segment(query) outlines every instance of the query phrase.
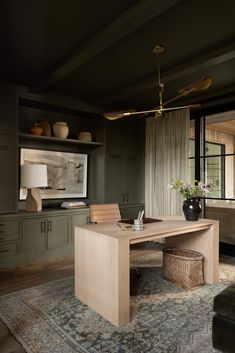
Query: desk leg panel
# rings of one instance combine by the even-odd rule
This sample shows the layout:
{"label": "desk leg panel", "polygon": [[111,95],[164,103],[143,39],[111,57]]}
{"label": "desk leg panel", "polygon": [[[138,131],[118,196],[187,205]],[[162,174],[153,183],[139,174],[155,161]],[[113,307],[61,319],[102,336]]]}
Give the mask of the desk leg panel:
{"label": "desk leg panel", "polygon": [[118,327],[126,324],[130,321],[129,276],[129,243],[125,239],[121,240],[103,235],[89,230],[76,227],[75,232],[75,294],[79,299]]}
{"label": "desk leg panel", "polygon": [[204,255],[204,278],[205,282],[211,284],[217,282],[219,278],[218,274],[219,266],[219,226],[217,222],[208,229],[190,233],[169,237],[165,238],[165,245],[168,247],[174,247],[182,249],[187,249],[197,251]]}

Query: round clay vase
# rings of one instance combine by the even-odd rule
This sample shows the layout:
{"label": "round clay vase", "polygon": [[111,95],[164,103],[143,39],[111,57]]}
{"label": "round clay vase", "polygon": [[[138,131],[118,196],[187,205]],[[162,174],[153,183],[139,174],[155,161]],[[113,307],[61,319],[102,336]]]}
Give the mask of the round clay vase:
{"label": "round clay vase", "polygon": [[78,136],[78,140],[80,140],[86,142],[92,142],[92,134],[89,132],[80,132]]}
{"label": "round clay vase", "polygon": [[34,135],[41,136],[43,132],[43,128],[42,128],[38,125],[35,123],[34,126],[33,125],[30,129],[30,133]]}
{"label": "round clay vase", "polygon": [[201,199],[193,197],[195,198],[188,199],[183,202],[183,210],[185,218],[188,221],[198,221],[199,218],[202,210],[200,200]]}
{"label": "round clay vase", "polygon": [[69,131],[69,127],[68,127],[66,122],[56,122],[53,126],[53,132],[55,137],[62,138],[67,138]]}
{"label": "round clay vase", "polygon": [[49,122],[44,120],[39,120],[41,121],[38,121],[39,126],[43,129],[43,131],[42,135],[45,136],[51,137],[52,133],[51,135],[51,127]]}

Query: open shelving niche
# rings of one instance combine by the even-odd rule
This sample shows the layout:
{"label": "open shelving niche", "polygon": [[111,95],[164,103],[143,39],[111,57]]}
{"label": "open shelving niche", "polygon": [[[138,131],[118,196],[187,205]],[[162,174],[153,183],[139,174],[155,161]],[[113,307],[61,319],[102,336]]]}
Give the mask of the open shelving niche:
{"label": "open shelving niche", "polygon": [[[89,142],[78,140],[73,139],[52,137],[44,136],[39,136],[31,134],[23,133],[19,133],[19,137],[20,141],[23,140],[28,140],[28,141],[53,143],[70,144],[80,145],[90,147],[99,147],[104,145],[104,143],[98,142]],[[20,142],[19,143],[19,147],[25,146],[24,145],[24,144]]]}
{"label": "open shelving niche", "polygon": [[[99,114],[90,113],[49,104],[45,104],[41,102],[37,102],[26,99],[20,99],[19,106],[19,120],[18,143],[18,148],[24,148],[41,149],[57,151],[87,153],[89,157],[88,166],[88,196],[86,200],[88,204],[92,202],[103,202],[104,196],[104,182],[103,178],[104,172],[104,144],[105,146],[104,131],[105,127],[103,117]],[[51,128],[56,121],[66,121],[70,129],[68,138],[59,138],[52,136],[39,136],[29,133],[30,127],[39,120],[46,120],[51,124]],[[87,131],[91,132],[93,140],[90,142],[79,140],[77,137],[80,131]],[[44,207],[57,207],[57,203],[64,201],[58,199],[54,200],[44,200]],[[19,150],[18,156],[21,154]],[[18,208],[20,207],[18,201]]]}
{"label": "open shelving niche", "polygon": [[[68,107],[62,106],[57,102],[57,104],[52,104],[24,98],[19,98],[19,131],[18,135],[19,139],[19,147],[33,143],[37,147],[41,144],[50,146],[50,149],[54,145],[60,146],[64,145],[64,148],[75,148],[79,145],[83,149],[100,147],[104,145],[104,121],[101,115],[96,113],[90,113],[76,109],[72,109]],[[35,122],[43,120],[49,121],[51,128],[56,121],[66,121],[69,127],[69,134],[68,138],[58,138],[53,136],[39,136],[28,133],[31,127]],[[91,142],[83,141],[77,138],[79,131],[87,131],[91,132],[93,139]]]}

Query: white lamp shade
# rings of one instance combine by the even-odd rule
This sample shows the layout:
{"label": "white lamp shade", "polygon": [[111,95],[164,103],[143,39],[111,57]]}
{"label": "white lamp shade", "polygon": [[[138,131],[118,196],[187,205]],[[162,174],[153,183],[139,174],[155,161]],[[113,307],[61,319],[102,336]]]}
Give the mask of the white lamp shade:
{"label": "white lamp shade", "polygon": [[47,180],[47,165],[39,164],[25,164],[21,165],[21,187],[32,188],[41,187],[45,187],[48,185]]}

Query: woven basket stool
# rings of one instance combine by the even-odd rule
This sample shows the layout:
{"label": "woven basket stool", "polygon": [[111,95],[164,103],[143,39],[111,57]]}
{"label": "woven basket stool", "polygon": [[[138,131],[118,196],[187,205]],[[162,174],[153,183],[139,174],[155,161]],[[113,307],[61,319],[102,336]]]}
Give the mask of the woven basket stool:
{"label": "woven basket stool", "polygon": [[204,283],[203,272],[203,255],[199,253],[194,251],[181,249],[171,248],[164,248],[163,251],[163,277],[170,281],[174,282],[179,285],[183,287],[184,289],[188,289],[202,285]]}

